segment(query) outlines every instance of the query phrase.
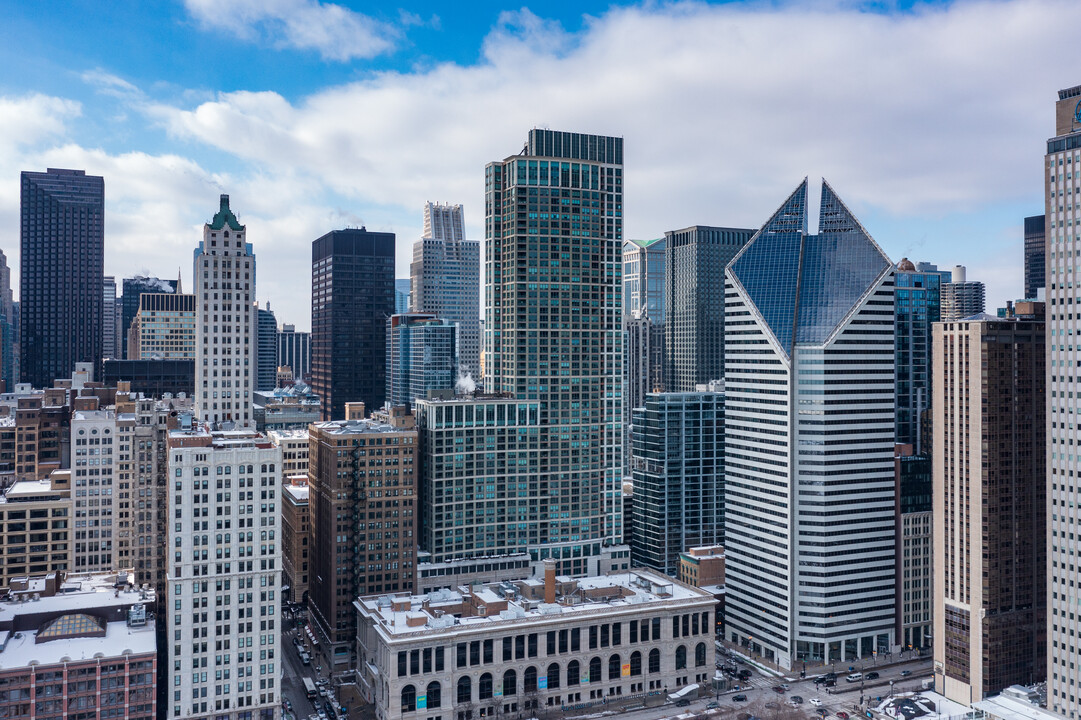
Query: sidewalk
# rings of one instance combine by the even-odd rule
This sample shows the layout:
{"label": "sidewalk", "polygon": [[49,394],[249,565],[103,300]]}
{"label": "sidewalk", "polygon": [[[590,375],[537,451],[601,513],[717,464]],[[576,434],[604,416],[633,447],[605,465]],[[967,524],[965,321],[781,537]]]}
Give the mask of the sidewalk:
{"label": "sidewalk", "polygon": [[791,670],[783,670],[777,664],[750,652],[748,648],[743,647],[724,639],[714,639],[732,653],[741,657],[764,673],[777,677],[785,677],[789,680],[799,679],[801,671],[805,671],[807,677],[828,672],[847,672],[849,667],[860,669],[891,666],[929,657],[929,653],[918,654],[914,651],[907,650],[881,657],[829,662],[823,661],[798,661]]}

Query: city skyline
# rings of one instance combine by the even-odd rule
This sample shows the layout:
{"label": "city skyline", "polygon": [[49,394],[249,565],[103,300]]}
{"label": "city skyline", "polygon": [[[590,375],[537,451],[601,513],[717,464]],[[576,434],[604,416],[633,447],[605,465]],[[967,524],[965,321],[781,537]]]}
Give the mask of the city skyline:
{"label": "city skyline", "polygon": [[[1040,99],[1071,83],[1068,43],[1055,40],[1081,9],[1057,1],[900,4],[885,12],[875,3],[845,7],[749,4],[552,8],[504,13],[486,7],[471,24],[456,16],[433,20],[430,7],[413,7],[366,22],[357,12],[327,3],[282,3],[275,18],[226,3],[218,9],[223,22],[239,29],[237,42],[224,43],[203,3],[191,1],[155,11],[139,8],[124,23],[161,22],[164,43],[187,60],[154,57],[137,32],[130,48],[90,46],[82,31],[116,17],[89,18],[81,5],[51,18],[35,7],[12,8],[8,48],[0,54],[12,70],[0,88],[0,226],[16,218],[19,169],[77,167],[108,179],[105,273],[119,278],[148,273],[171,277],[184,258],[214,193],[231,193],[253,231],[267,239],[260,301],[297,311],[280,319],[307,330],[307,291],[289,271],[305,257],[306,242],[331,230],[360,225],[398,235],[396,277],[406,277],[410,247],[423,231],[415,209],[428,200],[464,204],[468,237],[482,236],[482,192],[471,169],[519,140],[520,127],[551,126],[625,137],[637,149],[628,189],[636,200],[626,220],[627,238],[648,238],[697,223],[750,227],[769,212],[771,200],[804,175],[829,175],[859,215],[874,225],[890,257],[921,257],[947,268],[966,259],[972,276],[987,282],[989,308],[1020,296],[1024,217],[1039,213],[1038,167],[1030,153],[1055,131],[1039,111]],[[318,23],[335,7],[352,20],[388,33],[379,50],[335,45],[342,38]],[[554,68],[535,80],[554,96],[572,99],[536,108],[513,83],[531,65]],[[589,62],[609,86],[603,100],[580,97],[565,85]],[[691,99],[708,102],[693,116],[664,116],[641,105],[645,97],[656,107]],[[337,124],[365,103],[379,103],[389,122]],[[773,66],[743,73],[755,57],[774,53],[768,37],[792,37]],[[823,38],[857,36],[862,40],[827,55],[813,49]],[[317,48],[293,31],[306,19],[327,33]],[[971,156],[959,136],[1000,147],[995,156]],[[743,43],[686,43],[686,33],[727,38],[738,31]],[[13,269],[19,266],[13,239],[0,238]],[[638,87],[614,82],[624,70],[641,78]],[[721,70],[685,72],[675,58],[690,52],[688,66]],[[823,92],[819,78],[841,76],[841,86]],[[870,57],[867,70],[852,71],[856,52]],[[460,44],[447,36],[469,24]],[[672,73],[683,73],[684,83],[670,83]],[[634,42],[653,32],[655,43]],[[501,114],[485,110],[499,100]],[[979,102],[952,103],[963,95]]]}

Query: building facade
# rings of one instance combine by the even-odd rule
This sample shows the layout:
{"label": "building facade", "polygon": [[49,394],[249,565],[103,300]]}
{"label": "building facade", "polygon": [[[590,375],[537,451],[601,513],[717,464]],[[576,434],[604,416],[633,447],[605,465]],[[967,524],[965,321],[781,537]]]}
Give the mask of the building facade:
{"label": "building facade", "polygon": [[983,313],[985,309],[985,287],[983,282],[967,280],[967,269],[963,266],[958,265],[953,268],[951,281],[943,283],[941,287],[941,317],[942,321],[959,320]]}
{"label": "building facade", "polygon": [[1025,299],[1037,299],[1040,290],[1046,287],[1045,218],[1044,214],[1024,218],[1024,255]]}
{"label": "building facade", "polygon": [[410,312],[411,282],[411,278],[399,278],[395,280],[395,314],[401,314]]}
{"label": "building facade", "polygon": [[380,408],[385,401],[386,379],[386,320],[394,313],[394,281],[395,237],[393,233],[375,233],[362,228],[333,231],[314,241],[312,248],[312,387],[323,403],[323,420],[343,419],[347,402],[363,402],[369,408]]}
{"label": "building facade", "polygon": [[283,556],[283,581],[289,588],[285,595],[294,602],[307,604],[311,543],[309,488],[306,477],[303,484],[282,484],[282,534]]}
{"label": "building facade", "polygon": [[459,345],[459,324],[427,314],[412,313],[392,316],[387,322],[387,382],[386,401],[390,406],[403,405],[413,406],[415,399],[426,398],[432,391],[453,391],[457,382]]}
{"label": "building facade", "polygon": [[122,357],[122,351],[120,347],[121,340],[116,333],[118,323],[116,319],[117,302],[117,284],[114,276],[104,276],[103,289],[102,351],[103,359],[116,359]]}
{"label": "building facade", "polygon": [[[278,622],[282,566],[280,526],[280,450],[257,432],[238,430],[220,432],[182,422],[180,429],[168,433],[169,516],[172,524],[166,540],[170,553],[166,623],[169,658],[183,658],[169,667],[166,700],[168,718],[203,718],[211,716],[231,720],[274,720],[280,716],[281,628]],[[226,663],[222,651],[229,647],[235,660]],[[232,672],[233,679],[225,679],[225,670]]]}
{"label": "building facade", "polygon": [[117,559],[117,525],[119,489],[117,466],[119,443],[115,413],[113,409],[75,409],[71,422],[73,481],[74,489],[73,552],[75,560],[74,570],[81,573],[99,573],[119,570]]}
{"label": "building facade", "polygon": [[311,343],[310,333],[297,331],[293,324],[283,324],[278,333],[278,366],[288,366],[292,370],[294,381],[310,383]]}
{"label": "building facade", "polygon": [[[416,575],[417,431],[404,422],[393,425],[372,420],[323,422],[310,426],[309,476],[312,547],[318,549],[311,561],[309,576],[310,615],[330,665],[335,671],[353,667],[351,660],[357,628],[353,599],[365,595],[413,591]],[[395,415],[395,421],[411,417]]]}
{"label": "building facade", "polygon": [[936,272],[918,272],[913,264],[905,258],[898,265],[895,275],[895,337],[896,409],[895,438],[897,443],[913,445],[917,453],[923,452],[925,443],[921,431],[921,414],[929,408],[931,399],[931,344],[933,322],[939,322],[941,310],[941,275]]}
{"label": "building facade", "polygon": [[956,322],[946,321],[935,325],[934,346],[934,531],[935,574],[934,647],[936,686],[946,697],[969,706],[1016,683],[1030,685],[1046,677],[1047,532],[1045,435],[1046,431],[1044,322],[1007,320],[984,316]]}
{"label": "building facade", "polygon": [[0,498],[0,530],[4,551],[0,558],[0,588],[8,589],[13,580],[34,575],[72,571],[74,564],[72,534],[73,503],[70,470],[56,470],[46,480],[27,480],[16,482],[4,489]]}
{"label": "building facade", "polygon": [[450,205],[427,202],[424,209],[424,235],[413,245],[413,259],[410,267],[411,281],[411,312],[431,314],[458,324],[460,365],[463,372],[479,380],[481,340],[480,323],[480,242],[466,239],[462,205]]}
{"label": "building facade", "polygon": [[662,325],[665,321],[665,276],[666,238],[657,238],[650,240],[629,240],[623,244],[624,316],[628,317],[637,314],[647,315],[656,323]]}
{"label": "building facade", "polygon": [[1069,659],[1081,652],[1077,638],[1081,631],[1081,619],[1076,617],[1076,608],[1081,599],[1081,570],[1072,558],[1079,550],[1075,529],[1081,521],[1081,509],[1073,499],[1080,488],[1078,458],[1061,447],[1081,443],[1081,434],[1070,417],[1079,410],[1077,356],[1078,345],[1067,338],[1081,332],[1081,318],[1070,309],[1081,301],[1079,284],[1066,280],[1067,268],[1073,269],[1073,256],[1081,250],[1080,210],[1067,203],[1070,195],[1081,193],[1081,117],[1081,85],[1059,91],[1055,111],[1055,136],[1047,141],[1045,164],[1046,267],[1049,333],[1047,405],[1048,436],[1048,503],[1050,507],[1048,542],[1047,708],[1072,719],[1081,716],[1081,666]]}
{"label": "building facade", "polygon": [[[634,410],[643,406],[648,393],[663,392],[665,325],[656,323],[643,312],[624,318],[624,373],[623,396],[624,409],[623,420],[623,447],[624,477],[630,476],[631,442],[633,427]],[[630,536],[626,526],[623,534]]]}
{"label": "building facade", "polygon": [[20,236],[21,258],[20,299],[22,341],[20,379],[38,388],[50,387],[55,379],[69,378],[77,362],[90,362],[99,373],[102,359],[104,263],[104,178],[97,176],[87,176],[84,170],[49,169],[43,173],[25,171],[21,173],[21,213]]}
{"label": "building facade", "polygon": [[126,357],[139,360],[156,359],[195,359],[196,333],[196,304],[194,295],[175,293],[141,293],[139,308],[129,327],[127,342],[128,350]]}
{"label": "building facade", "polygon": [[197,419],[217,427],[227,423],[238,428],[253,428],[252,395],[256,364],[255,347],[256,308],[254,304],[256,260],[251,244],[246,242],[245,226],[241,225],[230,208],[228,195],[222,194],[219,210],[210,222],[204,225],[203,238],[195,252],[194,269],[196,304],[196,378],[195,411]]}
{"label": "building facade", "polygon": [[122,283],[122,296],[120,300],[120,330],[119,337],[122,345],[123,359],[131,359],[127,352],[129,332],[132,323],[139,311],[142,293],[169,294],[179,292],[180,287],[179,280],[170,280],[145,276],[136,276],[131,278],[123,278]]}
{"label": "building facade", "polygon": [[301,477],[308,478],[310,443],[307,427],[303,429],[273,429],[266,432],[272,443],[282,448],[282,481],[288,483],[290,478]]}
{"label": "building facade", "polygon": [[195,389],[195,359],[164,359],[108,360],[104,362],[103,381],[107,386],[115,386],[120,382],[128,382],[132,392],[160,398],[166,395],[194,397]]}
{"label": "building facade", "polygon": [[725,538],[724,487],[725,469],[724,464],[725,400],[722,392],[696,392],[692,393],[652,393],[646,396],[644,405],[634,411],[631,468],[634,492],[634,534],[629,537],[633,567],[649,567],[671,576],[678,574],[680,554],[692,547],[723,544]]}
{"label": "building facade", "polygon": [[911,445],[897,445],[895,463],[899,502],[897,556],[899,560],[898,586],[897,590],[899,617],[898,637],[902,650],[921,650],[930,646],[933,633],[932,615],[934,604],[933,583],[934,579],[932,542],[933,508],[932,496],[933,476],[931,455],[916,455]]}
{"label": "building facade", "polygon": [[272,391],[277,385],[278,352],[277,321],[267,302],[267,308],[257,308],[257,340],[256,375],[255,390],[262,391]]}
{"label": "building facade", "polygon": [[361,598],[354,604],[359,615],[357,680],[362,694],[373,705],[377,720],[402,720],[432,718],[540,717],[547,713],[613,709],[641,705],[644,697],[674,692],[693,684],[705,687],[715,672],[714,618],[716,601],[709,593],[681,585],[653,572],[642,571],[573,580],[556,576],[554,566],[544,579],[486,584],[416,596],[401,593],[382,598]]}
{"label": "building facade", "polygon": [[578,572],[572,570],[574,555],[599,556],[622,544],[622,342],[623,142],[621,138],[532,129],[522,152],[486,166],[485,325],[485,391],[538,402],[541,434],[537,462],[549,484],[549,496],[532,510],[528,521],[538,525],[537,558],[559,557],[567,572],[584,573],[587,563],[577,558]]}
{"label": "building facade", "polygon": [[754,230],[699,226],[693,226],[686,229],[666,232],[665,286],[665,390],[669,392],[693,392],[697,385],[724,379],[725,361],[725,289],[721,280],[725,268],[752,237]]}
{"label": "building facade", "polygon": [[257,429],[261,432],[268,431],[305,430],[312,422],[320,422],[322,415],[322,403],[306,384],[299,383],[288,387],[280,388],[265,392],[257,390],[254,394],[254,405],[253,410]]}
{"label": "building facade", "polygon": [[829,186],[823,181],[818,235],[807,235],[807,180],[803,181],[726,270],[728,304],[726,311],[726,508],[741,507],[743,512],[726,514],[726,631],[729,637],[789,669],[802,660],[848,661],[891,649],[895,641],[895,534],[896,500],[894,477],[894,266]]}

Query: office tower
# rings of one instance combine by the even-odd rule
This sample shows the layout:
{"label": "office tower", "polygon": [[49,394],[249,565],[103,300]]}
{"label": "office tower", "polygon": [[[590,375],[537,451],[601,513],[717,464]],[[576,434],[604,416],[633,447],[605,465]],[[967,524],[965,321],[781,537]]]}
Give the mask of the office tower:
{"label": "office tower", "polygon": [[458,352],[458,324],[445,319],[439,319],[430,314],[414,313],[391,316],[387,326],[387,379],[386,402],[390,405],[412,405],[414,400],[428,397],[432,391],[453,391],[457,380]]}
{"label": "office tower", "polygon": [[246,231],[229,207],[229,195],[221,194],[219,210],[210,222],[204,225],[203,238],[195,252],[193,273],[196,301],[195,415],[199,421],[209,423],[216,429],[223,423],[246,429],[254,427],[252,420],[252,392],[256,365],[255,344],[257,340],[255,304],[256,260],[251,244],[245,241]]}
{"label": "office tower", "polygon": [[103,285],[103,319],[102,323],[103,341],[103,359],[116,359],[120,357],[120,341],[116,335],[116,293],[117,287],[115,277],[105,275]]}
{"label": "office tower", "polygon": [[128,348],[127,357],[132,360],[171,359],[196,359],[196,295],[176,293],[146,293],[140,294],[139,308],[129,327]]}
{"label": "office tower", "polygon": [[24,720],[52,718],[108,718],[112,720],[157,720],[157,675],[158,644],[155,624],[148,610],[155,605],[155,593],[126,585],[128,574],[68,575],[61,573],[22,579],[0,603],[0,631],[6,639],[0,650],[0,684],[10,689],[4,699],[4,715],[10,720]]}
{"label": "office tower", "polygon": [[183,392],[189,399],[195,395],[195,359],[173,359],[155,358],[148,359],[108,360],[104,362],[103,381],[108,386],[115,386],[120,382],[128,382],[131,392],[159,398],[168,393],[175,396]]}
{"label": "office tower", "polygon": [[18,312],[17,307],[13,300],[13,296],[10,279],[10,271],[5,254],[0,249],[0,379],[6,391],[11,391],[18,380],[17,364],[18,360],[17,316]]}
{"label": "office tower", "polygon": [[1052,511],[1048,536],[1047,701],[1047,708],[1071,719],[1081,714],[1081,665],[1074,660],[1078,653],[1076,609],[1081,602],[1081,572],[1074,556],[1078,551],[1077,526],[1081,519],[1081,506],[1075,500],[1079,489],[1078,456],[1061,448],[1081,443],[1074,415],[1081,410],[1081,395],[1078,391],[1077,345],[1068,336],[1081,334],[1081,316],[1074,311],[1080,302],[1078,283],[1067,278],[1081,249],[1081,233],[1076,206],[1081,188],[1081,172],[1076,171],[1081,161],[1081,84],[1059,92],[1055,110],[1055,137],[1048,140],[1045,161],[1045,213],[1047,233],[1047,293],[1051,342],[1048,354],[1048,444],[1049,452],[1048,501]]}
{"label": "office tower", "polygon": [[314,241],[312,248],[312,297],[311,386],[323,401],[323,420],[344,417],[346,402],[362,402],[370,409],[381,408],[385,399],[386,321],[394,312],[394,285],[395,237],[393,233],[370,232],[362,228],[333,231]]}
{"label": "office tower", "polygon": [[895,448],[895,474],[899,499],[899,528],[896,553],[901,564],[897,592],[901,633],[899,639],[902,650],[916,650],[930,646],[932,635],[933,582],[932,547],[932,456],[915,454],[910,444],[898,444]]}
{"label": "office tower", "polygon": [[999,319],[984,315],[963,321],[938,323],[934,331],[934,423],[933,492],[935,593],[934,622],[936,688],[950,699],[969,706],[1014,684],[1032,684],[1045,678],[1047,588],[1045,410],[1045,333],[1043,320]]}
{"label": "office tower", "polygon": [[680,554],[695,546],[724,544],[724,392],[707,391],[688,393],[652,393],[646,396],[644,406],[635,409],[631,465],[634,493],[634,534],[629,538],[632,566],[653,568],[671,576],[677,575]]}
{"label": "office tower", "polygon": [[[183,657],[183,663],[169,665],[169,680],[165,703],[170,718],[201,718],[210,715],[229,720],[273,720],[280,715],[281,629],[277,619],[280,600],[282,557],[280,542],[268,542],[269,534],[278,530],[281,451],[259,433],[237,430],[217,433],[185,416],[179,429],[168,433],[169,512],[170,528],[166,541],[173,560],[167,577],[170,594],[167,604],[168,657]],[[244,262],[243,244],[238,248],[232,236],[223,249],[224,229],[220,224],[206,240],[218,240],[216,245],[205,244],[206,251],[228,250],[236,262]],[[226,647],[231,649],[233,682],[223,683],[215,677],[215,659]],[[243,309],[248,313],[253,306],[249,298]],[[233,235],[242,232],[226,222]],[[224,198],[222,212],[229,212]]]}
{"label": "office tower", "polygon": [[141,297],[142,293],[170,294],[179,292],[179,280],[168,280],[155,277],[141,276],[122,279],[122,287],[120,327],[121,348],[124,359],[134,359],[128,353],[128,340],[130,333],[130,327],[140,308]]}
{"label": "office tower", "polygon": [[1045,215],[1031,216],[1024,219],[1024,248],[1025,298],[1030,299],[1037,298],[1039,291],[1045,287],[1045,267],[1046,263],[1045,250]]}
{"label": "office tower", "polygon": [[311,357],[310,338],[310,333],[304,332],[298,332],[293,324],[283,324],[278,333],[278,360],[279,366],[288,366],[292,370],[294,382],[310,382],[310,361]]}
{"label": "office tower", "polygon": [[806,178],[726,269],[726,333],[741,340],[726,347],[726,576],[727,580],[726,629],[730,638],[789,669],[802,661],[845,662],[883,652],[895,643],[895,544],[896,496],[894,478],[894,266],[825,181],[822,185],[818,235],[807,234],[807,185]]}
{"label": "office tower", "polygon": [[403,279],[395,279],[395,314],[401,314],[410,312],[411,279],[407,278]]}
{"label": "office tower", "polygon": [[623,243],[624,317],[630,317],[636,313],[648,315],[656,324],[663,324],[665,320],[665,272],[666,238],[658,238],[650,240],[631,240]]}
{"label": "office tower", "polygon": [[50,387],[54,379],[69,377],[77,362],[91,362],[100,373],[102,354],[103,319],[104,181],[102,177],[86,175],[84,170],[49,169],[45,173],[21,172],[21,267],[20,290],[21,322],[21,380],[39,388]]}
{"label": "office tower", "polygon": [[[70,469],[55,470],[44,480],[24,480],[11,483],[0,492],[6,512],[0,520],[0,539],[6,551],[0,556],[0,588],[8,589],[14,580],[54,572],[69,572],[75,567],[70,534],[74,516]],[[40,534],[35,545],[26,545],[27,518],[35,518]]]}
{"label": "office tower", "polygon": [[[630,415],[633,409],[641,407],[648,393],[662,392],[663,385],[664,326],[653,322],[648,316],[643,314],[624,318],[625,347],[624,352],[625,369],[624,394],[625,417],[629,428],[632,423]],[[629,440],[629,429],[624,433]]]}
{"label": "office tower", "polygon": [[930,381],[932,324],[940,320],[941,304],[941,275],[936,272],[919,272],[906,257],[898,264],[895,276],[895,333],[896,413],[895,434],[897,443],[913,445],[917,454],[924,452],[924,440],[920,431],[920,414],[930,406],[931,394]]}
{"label": "office tower", "polygon": [[266,308],[257,308],[257,339],[256,375],[255,390],[271,392],[277,385],[278,350],[277,323],[274,313],[270,309],[268,301]]}
{"label": "office tower", "polygon": [[411,311],[432,314],[459,324],[459,359],[461,371],[479,379],[481,342],[480,325],[480,242],[466,240],[462,206],[426,203],[424,210],[424,236],[414,244],[410,271],[412,283]]}
{"label": "office tower", "polygon": [[700,384],[724,379],[725,365],[725,291],[723,281],[724,269],[754,234],[754,230],[698,226],[666,232],[665,291],[665,390],[669,392],[692,392]]}
{"label": "office tower", "polygon": [[261,432],[279,430],[305,430],[311,423],[321,421],[323,413],[320,398],[312,392],[310,387],[303,383],[297,383],[287,387],[276,388],[270,391],[257,391],[253,393],[254,413],[257,429]]}
{"label": "office tower", "polygon": [[948,282],[941,283],[941,317],[942,321],[959,320],[983,313],[985,308],[985,288],[984,283],[977,281],[968,281],[966,267],[958,265],[951,272],[952,279]]}
{"label": "office tower", "polygon": [[565,573],[586,574],[589,562],[622,542],[621,452],[622,448],[622,310],[623,138],[532,129],[522,152],[486,166],[486,252],[485,390],[539,403],[541,435],[537,463],[543,470],[541,496],[527,523],[537,527],[537,541],[529,547],[536,559],[559,556]]}
{"label": "office tower", "polygon": [[[309,574],[310,615],[332,671],[357,666],[349,661],[356,644],[356,613],[353,603],[359,596],[414,590],[416,557],[417,434],[407,413],[388,416],[389,423],[372,420],[351,420],[319,423],[310,426],[309,477],[313,556]],[[370,534],[369,529],[378,526],[381,532]]]}
{"label": "office tower", "polygon": [[282,487],[282,535],[283,557],[283,581],[289,588],[287,592],[289,598],[294,602],[307,604],[309,589],[308,579],[311,559],[310,507],[309,503],[310,489],[305,476],[303,484],[284,483]]}
{"label": "office tower", "polygon": [[106,572],[119,570],[116,551],[118,509],[116,505],[121,484],[116,474],[116,461],[120,457],[115,412],[109,409],[78,409],[84,400],[95,400],[89,407],[97,408],[96,399],[79,398],[71,422],[71,452],[74,469],[74,517],[72,537],[76,572]]}
{"label": "office tower", "polygon": [[15,320],[15,309],[13,299],[13,293],[10,276],[10,268],[8,265],[6,256],[2,250],[0,250],[0,313],[9,323],[14,324]]}

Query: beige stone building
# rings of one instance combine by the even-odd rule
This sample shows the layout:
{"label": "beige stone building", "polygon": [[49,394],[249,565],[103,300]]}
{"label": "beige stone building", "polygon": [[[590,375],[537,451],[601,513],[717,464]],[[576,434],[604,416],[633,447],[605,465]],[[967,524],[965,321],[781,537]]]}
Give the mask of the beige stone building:
{"label": "beige stone building", "polygon": [[277,446],[282,448],[283,455],[282,472],[283,481],[291,476],[300,475],[307,476],[308,470],[309,444],[308,430],[271,430],[267,432],[268,439]]}
{"label": "beige stone building", "polygon": [[718,586],[723,587],[725,583],[725,558],[724,547],[719,545],[690,548],[685,552],[679,554],[678,579],[685,584],[701,588],[709,586]]}
{"label": "beige stone building", "polygon": [[46,480],[26,480],[17,482],[5,490],[0,500],[0,588],[9,588],[12,579],[60,571],[68,571],[73,565],[73,544],[71,536],[73,505],[70,470],[55,470]]}

